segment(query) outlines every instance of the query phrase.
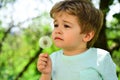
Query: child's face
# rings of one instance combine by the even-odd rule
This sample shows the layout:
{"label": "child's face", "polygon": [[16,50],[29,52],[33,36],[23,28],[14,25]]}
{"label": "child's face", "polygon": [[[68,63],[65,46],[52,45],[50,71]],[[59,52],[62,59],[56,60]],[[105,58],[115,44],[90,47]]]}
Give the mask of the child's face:
{"label": "child's face", "polygon": [[64,12],[60,13],[56,13],[54,17],[54,29],[52,33],[52,37],[53,41],[57,47],[65,49],[74,49],[82,47],[82,46],[84,43],[83,39],[85,35],[86,34],[80,34],[81,31],[80,26],[79,24],[76,16],[70,15]]}

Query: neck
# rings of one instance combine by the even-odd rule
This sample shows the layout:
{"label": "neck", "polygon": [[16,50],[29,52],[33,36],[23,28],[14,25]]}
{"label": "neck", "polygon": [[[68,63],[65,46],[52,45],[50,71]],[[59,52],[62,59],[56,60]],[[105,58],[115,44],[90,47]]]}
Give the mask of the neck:
{"label": "neck", "polygon": [[80,54],[86,51],[88,49],[86,48],[79,48],[77,49],[73,49],[75,50],[69,49],[63,49],[64,53],[64,55],[72,56],[75,55]]}

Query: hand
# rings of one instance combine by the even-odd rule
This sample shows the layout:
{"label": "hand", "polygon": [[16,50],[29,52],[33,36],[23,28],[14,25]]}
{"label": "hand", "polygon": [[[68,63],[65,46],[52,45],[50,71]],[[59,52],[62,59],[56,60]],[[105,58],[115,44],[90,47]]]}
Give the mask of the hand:
{"label": "hand", "polygon": [[40,53],[37,64],[38,71],[39,71],[43,74],[51,74],[52,68],[52,63],[49,55],[44,53],[42,53],[41,55]]}

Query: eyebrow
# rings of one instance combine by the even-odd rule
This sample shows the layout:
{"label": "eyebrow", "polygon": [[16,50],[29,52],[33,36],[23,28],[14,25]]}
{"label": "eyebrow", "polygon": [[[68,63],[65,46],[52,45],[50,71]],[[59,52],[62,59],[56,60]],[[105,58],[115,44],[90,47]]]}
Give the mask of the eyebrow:
{"label": "eyebrow", "polygon": [[[72,25],[72,23],[68,21],[64,20],[62,21],[68,23]],[[54,23],[58,21],[56,20],[54,20]]]}
{"label": "eyebrow", "polygon": [[71,22],[64,20],[62,21],[70,24],[73,24]]}
{"label": "eyebrow", "polygon": [[54,23],[58,20],[54,20],[53,23]]}

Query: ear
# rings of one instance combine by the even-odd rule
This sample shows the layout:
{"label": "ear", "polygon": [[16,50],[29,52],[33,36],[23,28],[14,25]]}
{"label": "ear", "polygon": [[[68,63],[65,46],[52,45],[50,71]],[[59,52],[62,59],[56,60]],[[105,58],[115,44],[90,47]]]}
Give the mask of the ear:
{"label": "ear", "polygon": [[94,36],[95,34],[95,32],[93,31],[90,32],[85,34],[84,38],[83,36],[83,41],[86,42],[90,41]]}

